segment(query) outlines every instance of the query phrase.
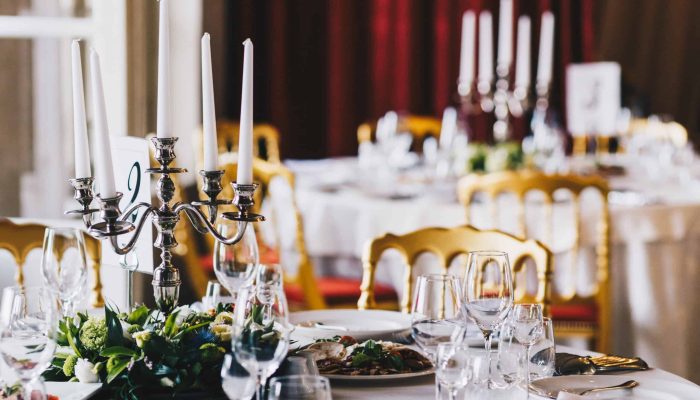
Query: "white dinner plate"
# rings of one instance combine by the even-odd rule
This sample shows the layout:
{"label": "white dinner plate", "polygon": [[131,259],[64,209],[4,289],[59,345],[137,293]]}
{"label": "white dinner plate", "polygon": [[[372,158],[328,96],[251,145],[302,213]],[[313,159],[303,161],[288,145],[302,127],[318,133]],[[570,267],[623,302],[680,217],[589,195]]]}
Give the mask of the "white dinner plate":
{"label": "white dinner plate", "polygon": [[639,386],[632,389],[625,389],[587,394],[585,398],[598,399],[623,399],[654,400],[683,400],[693,398],[697,395],[697,387],[683,382],[660,379],[636,379],[631,375],[600,375],[592,376],[584,375],[552,377],[534,381],[531,385],[536,392],[544,397],[555,398],[559,391],[575,392],[593,388],[612,386],[621,384],[631,379],[639,381]]}
{"label": "white dinner plate", "polygon": [[90,383],[92,384],[75,382],[55,382],[51,381],[49,382],[45,382],[47,393],[56,396],[61,400],[83,400],[88,398],[98,391],[102,387],[102,383]]}
{"label": "white dinner plate", "polygon": [[370,339],[386,339],[391,340],[391,335],[405,332],[411,328],[411,315],[394,311],[374,310],[334,309],[336,310],[316,310],[290,313],[290,321],[295,327],[295,333],[312,338],[322,338],[343,335],[351,336],[359,341]]}
{"label": "white dinner plate", "polygon": [[382,381],[399,380],[420,377],[434,374],[434,367],[424,371],[406,373],[385,375],[348,375],[326,374],[320,374],[323,376],[335,381]]}

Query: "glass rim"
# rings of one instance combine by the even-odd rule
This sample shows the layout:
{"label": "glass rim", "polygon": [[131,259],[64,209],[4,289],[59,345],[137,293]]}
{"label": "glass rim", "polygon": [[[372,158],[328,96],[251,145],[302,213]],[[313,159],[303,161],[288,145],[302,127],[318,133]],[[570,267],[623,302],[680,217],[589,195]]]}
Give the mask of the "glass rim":
{"label": "glass rim", "polygon": [[508,253],[504,251],[496,250],[477,250],[473,251],[470,251],[466,254],[469,256],[475,255],[482,256],[508,256]]}
{"label": "glass rim", "polygon": [[59,232],[64,231],[70,231],[83,233],[83,230],[79,228],[74,227],[62,226],[48,226],[44,229],[47,231]]}
{"label": "glass rim", "polygon": [[300,384],[315,383],[320,383],[327,384],[330,389],[330,382],[328,378],[320,375],[302,374],[294,374],[292,375],[288,375],[275,377],[271,377],[269,385],[271,386],[277,382],[284,383]]}
{"label": "glass rim", "polygon": [[458,280],[461,278],[457,276],[452,274],[446,273],[442,274],[440,273],[430,273],[428,274],[423,274],[419,275],[417,279],[431,281],[439,281]]}

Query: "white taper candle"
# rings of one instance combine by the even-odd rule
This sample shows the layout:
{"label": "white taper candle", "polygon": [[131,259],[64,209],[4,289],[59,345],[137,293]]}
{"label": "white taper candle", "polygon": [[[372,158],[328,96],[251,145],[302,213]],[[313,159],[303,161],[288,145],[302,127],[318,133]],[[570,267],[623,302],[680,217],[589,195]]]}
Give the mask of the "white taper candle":
{"label": "white taper candle", "polygon": [[493,39],[492,16],[489,11],[482,11],[479,16],[479,62],[478,77],[479,81],[484,81],[491,82],[493,77]]}
{"label": "white taper candle", "polygon": [[552,76],[552,71],[554,44],[554,30],[555,26],[554,15],[548,11],[543,13],[541,20],[540,40],[539,51],[537,77],[536,82],[537,86],[546,86],[551,82]]}
{"label": "white taper candle", "polygon": [[113,167],[108,124],[106,114],[106,109],[103,89],[99,56],[95,50],[91,48],[90,57],[90,72],[91,94],[94,116],[94,128],[93,132],[94,148],[96,171],[96,181],[99,187],[99,195],[103,198],[110,198],[115,196],[116,192]]}
{"label": "white taper candle", "polygon": [[218,170],[218,162],[217,158],[218,154],[217,135],[213,82],[212,71],[210,43],[210,35],[206,32],[201,39],[201,67],[202,89],[202,103],[204,158],[204,170],[209,171]]}
{"label": "white taper candle", "polygon": [[464,13],[462,19],[461,45],[460,56],[460,65],[458,83],[459,88],[458,88],[461,95],[465,94],[470,90],[474,77],[474,62],[475,54],[474,50],[475,46],[475,27],[476,23],[475,19],[475,15],[473,11],[469,10]]}
{"label": "white taper candle", "polygon": [[170,43],[169,0],[159,0],[159,42],[158,46],[157,109],[157,122],[156,129],[157,137],[162,138],[172,137],[172,132],[170,124],[171,99],[170,84]]}
{"label": "white taper candle", "polygon": [[74,40],[71,45],[72,67],[73,116],[74,132],[74,146],[75,178],[84,178],[92,176],[90,162],[87,126],[84,95],[84,90],[81,55],[79,40]]}
{"label": "white taper candle", "polygon": [[517,87],[527,87],[530,83],[530,40],[531,24],[529,16],[521,16],[518,21],[517,42],[516,64],[515,85]]}
{"label": "white taper candle", "polygon": [[500,0],[499,17],[498,53],[497,62],[497,66],[505,66],[509,68],[512,62],[512,40],[513,18],[513,5],[512,0]]}
{"label": "white taper candle", "polygon": [[241,103],[240,126],[238,149],[238,157],[237,184],[251,184],[253,180],[252,177],[253,140],[253,62],[254,50],[252,41],[247,39],[243,42],[244,48],[244,55],[242,85]]}

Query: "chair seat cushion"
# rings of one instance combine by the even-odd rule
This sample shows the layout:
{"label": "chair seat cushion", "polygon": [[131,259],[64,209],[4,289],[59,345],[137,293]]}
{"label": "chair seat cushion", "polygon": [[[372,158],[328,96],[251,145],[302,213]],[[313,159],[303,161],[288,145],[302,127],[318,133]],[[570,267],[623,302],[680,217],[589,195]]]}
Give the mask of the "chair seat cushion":
{"label": "chair seat cushion", "polygon": [[555,321],[573,321],[590,322],[595,323],[598,319],[598,311],[595,304],[560,304],[558,305],[552,305],[551,308],[552,319]]}
{"label": "chair seat cushion", "polygon": [[[358,300],[361,294],[360,287],[360,280],[334,277],[317,278],[318,287],[327,304],[331,306],[345,304],[355,304]],[[375,286],[375,297],[376,301],[390,301],[397,300],[397,295],[393,288],[387,285],[377,284]],[[296,284],[285,284],[285,290],[287,298],[290,302],[299,303],[304,303],[304,298],[303,291],[300,285]]]}

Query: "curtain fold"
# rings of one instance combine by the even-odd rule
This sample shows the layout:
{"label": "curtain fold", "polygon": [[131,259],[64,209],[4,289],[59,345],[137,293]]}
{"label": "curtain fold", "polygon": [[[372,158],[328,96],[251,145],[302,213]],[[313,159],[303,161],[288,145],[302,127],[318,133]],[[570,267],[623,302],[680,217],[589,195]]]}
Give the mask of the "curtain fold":
{"label": "curtain fold", "polygon": [[[209,31],[227,34],[225,38],[212,37],[213,48],[214,58],[218,118],[238,119],[240,103],[240,83],[242,56],[241,41],[250,36],[255,44],[255,119],[279,126],[282,136],[282,155],[286,158],[315,158],[356,154],[356,128],[362,121],[375,119],[388,110],[440,116],[445,106],[456,104],[456,87],[459,59],[461,14],[468,9],[494,11],[494,21],[498,21],[498,0],[327,0],[311,0],[300,2],[261,0],[204,0],[204,28]],[[515,0],[516,14],[532,16],[532,55],[537,55],[540,15],[545,10],[551,10],[556,15],[555,70],[552,92],[552,110],[561,110],[564,94],[562,84],[565,65],[569,63],[594,60],[594,0]],[[490,135],[491,115],[480,115],[470,119],[473,139],[486,140]],[[514,121],[517,138],[527,131],[527,120]],[[494,43],[497,43],[497,22],[494,26]],[[536,56],[531,69],[536,74]]]}

